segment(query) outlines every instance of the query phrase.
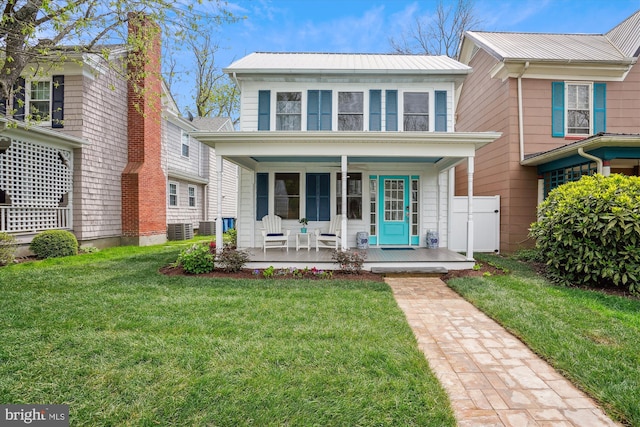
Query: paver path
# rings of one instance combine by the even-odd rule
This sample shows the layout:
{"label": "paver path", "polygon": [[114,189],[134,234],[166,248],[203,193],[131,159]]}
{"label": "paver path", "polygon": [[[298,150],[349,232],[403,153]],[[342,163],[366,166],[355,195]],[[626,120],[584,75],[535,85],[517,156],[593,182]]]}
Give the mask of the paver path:
{"label": "paver path", "polygon": [[435,374],[449,395],[459,426],[570,426],[589,427],[616,426],[593,401],[576,388],[511,334],[452,290],[441,279],[424,277],[406,278],[389,277],[384,280],[389,284],[399,305],[404,312],[422,350]]}

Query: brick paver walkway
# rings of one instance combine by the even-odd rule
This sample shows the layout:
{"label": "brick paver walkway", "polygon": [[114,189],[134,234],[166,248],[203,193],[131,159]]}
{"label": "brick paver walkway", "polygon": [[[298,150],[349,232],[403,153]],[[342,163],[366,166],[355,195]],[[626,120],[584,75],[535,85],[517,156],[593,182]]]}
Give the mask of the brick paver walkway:
{"label": "brick paver walkway", "polygon": [[391,287],[398,303],[404,312],[422,350],[435,374],[449,395],[459,426],[570,426],[589,427],[616,426],[591,399],[586,396],[535,354],[520,341],[453,291],[441,279],[424,277],[406,278],[387,277],[386,281]]}

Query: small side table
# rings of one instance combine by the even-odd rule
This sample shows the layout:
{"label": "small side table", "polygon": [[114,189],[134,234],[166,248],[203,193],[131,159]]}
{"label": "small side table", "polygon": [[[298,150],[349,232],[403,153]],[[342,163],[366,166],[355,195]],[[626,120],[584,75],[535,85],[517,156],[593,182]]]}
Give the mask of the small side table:
{"label": "small side table", "polygon": [[298,232],[296,234],[296,251],[297,251],[302,248],[304,249],[305,248],[309,251],[311,247],[311,233],[307,232],[306,233]]}

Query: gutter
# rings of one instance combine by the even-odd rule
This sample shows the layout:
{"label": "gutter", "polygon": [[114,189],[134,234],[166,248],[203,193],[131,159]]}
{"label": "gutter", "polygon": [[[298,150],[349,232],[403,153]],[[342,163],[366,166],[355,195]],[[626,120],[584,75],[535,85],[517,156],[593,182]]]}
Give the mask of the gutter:
{"label": "gutter", "polygon": [[579,147],[577,151],[579,155],[583,157],[596,162],[597,166],[597,173],[602,175],[603,173],[603,160],[597,157],[590,154],[585,153],[583,147]]}
{"label": "gutter", "polygon": [[524,135],[523,112],[522,89],[522,77],[530,65],[529,61],[526,61],[523,69],[517,79],[518,91],[518,115],[519,137],[519,142],[520,162],[524,161]]}

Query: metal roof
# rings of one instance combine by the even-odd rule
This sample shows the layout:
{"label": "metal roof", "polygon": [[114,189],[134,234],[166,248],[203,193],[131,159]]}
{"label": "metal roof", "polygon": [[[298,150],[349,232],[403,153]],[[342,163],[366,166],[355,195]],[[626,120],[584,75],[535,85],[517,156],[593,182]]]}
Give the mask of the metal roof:
{"label": "metal roof", "polygon": [[619,50],[625,55],[631,57],[638,57],[640,54],[640,9],[638,11],[611,30],[606,34],[607,38],[618,47]]}
{"label": "metal roof", "polygon": [[334,74],[347,73],[352,74],[356,72],[368,74],[378,73],[391,74],[467,74],[471,72],[471,68],[453,59],[443,56],[384,54],[311,53],[278,53],[256,52],[243,57],[223,70],[227,73],[301,74],[308,74],[321,72]]}

